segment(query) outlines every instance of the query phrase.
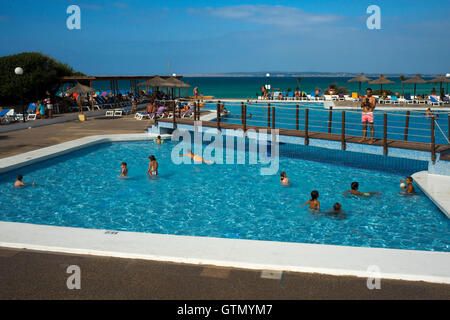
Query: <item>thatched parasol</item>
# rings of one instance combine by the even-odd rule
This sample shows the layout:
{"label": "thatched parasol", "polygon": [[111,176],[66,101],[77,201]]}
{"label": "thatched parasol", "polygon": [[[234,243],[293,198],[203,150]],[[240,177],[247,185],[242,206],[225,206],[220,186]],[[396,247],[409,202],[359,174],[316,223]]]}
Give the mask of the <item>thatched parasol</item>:
{"label": "thatched parasol", "polygon": [[[73,87],[64,92],[67,93],[65,94],[71,95],[75,93],[81,93],[79,94],[90,93],[95,92],[95,89],[91,87],[83,85],[78,82],[77,83],[74,87]],[[83,108],[84,107],[80,106],[80,112],[83,113]]]}
{"label": "thatched parasol", "polygon": [[403,81],[403,83],[408,84],[414,84],[414,98],[416,95],[416,85],[419,84],[423,84],[428,82],[422,78],[420,74],[417,74],[411,78],[407,80]]}
{"label": "thatched parasol", "polygon": [[445,83],[449,83],[450,81],[445,75],[440,75],[442,76],[437,76],[437,77],[426,82],[431,83],[440,83],[440,89],[439,94],[442,90],[442,84]]}
{"label": "thatched parasol", "polygon": [[370,83],[368,84],[380,84],[380,90],[382,90],[382,85],[385,84],[392,84],[396,83],[392,81],[387,79],[382,73],[379,78],[368,82]]}
{"label": "thatched parasol", "polygon": [[367,82],[372,80],[366,77],[365,77],[363,73],[361,73],[358,76],[347,81],[350,82],[359,82],[359,97],[361,94],[361,83],[363,82]]}
{"label": "thatched parasol", "polygon": [[138,86],[145,87],[173,87],[172,83],[158,76],[156,76],[144,82],[138,84]]}

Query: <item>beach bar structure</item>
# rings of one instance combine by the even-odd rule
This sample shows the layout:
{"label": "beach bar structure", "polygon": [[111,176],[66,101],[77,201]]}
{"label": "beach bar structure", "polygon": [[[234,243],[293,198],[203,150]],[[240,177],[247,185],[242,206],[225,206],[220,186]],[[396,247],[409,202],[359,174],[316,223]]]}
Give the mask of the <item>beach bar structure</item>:
{"label": "beach bar structure", "polygon": [[[157,77],[164,79],[175,79],[181,82],[182,76],[171,76],[149,75],[121,75],[117,76],[111,75],[102,75],[98,76],[64,76],[59,79],[60,83],[63,87],[60,91],[64,91],[68,89],[67,84],[80,82],[81,83],[89,86],[90,87],[96,87],[92,85],[94,81],[104,81],[109,82],[109,88],[111,91],[111,95],[116,96],[120,92],[119,81],[129,81],[129,91],[136,94],[141,90],[138,85],[140,83],[143,81],[147,81]],[[181,96],[181,88],[179,88],[179,96]],[[148,87],[146,91],[148,93]],[[187,91],[185,95],[188,95]]]}

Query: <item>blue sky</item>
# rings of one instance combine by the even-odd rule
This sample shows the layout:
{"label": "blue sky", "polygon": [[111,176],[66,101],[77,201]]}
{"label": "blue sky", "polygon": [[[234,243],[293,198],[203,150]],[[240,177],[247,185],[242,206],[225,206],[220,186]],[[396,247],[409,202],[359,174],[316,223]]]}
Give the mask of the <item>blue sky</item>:
{"label": "blue sky", "polygon": [[[171,71],[179,74],[265,71],[297,71],[391,73],[450,73],[450,22],[448,18],[450,11],[450,0],[405,0],[377,1],[373,0],[273,1],[175,1],[171,0],[161,1],[112,1],[22,0],[18,1],[1,1],[0,6],[0,56],[26,51],[40,51],[58,59],[87,74],[167,74],[169,59],[171,64]],[[81,7],[81,30],[67,30],[66,25],[66,9],[71,3]],[[367,10],[368,5],[378,5],[381,10],[381,30],[370,30],[366,28]]]}

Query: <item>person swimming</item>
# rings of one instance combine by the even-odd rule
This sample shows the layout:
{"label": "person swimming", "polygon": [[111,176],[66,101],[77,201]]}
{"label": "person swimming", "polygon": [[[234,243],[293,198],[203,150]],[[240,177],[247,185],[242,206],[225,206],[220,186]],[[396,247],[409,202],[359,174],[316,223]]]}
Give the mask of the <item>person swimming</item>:
{"label": "person swimming", "polygon": [[[23,177],[20,173],[17,177],[17,179],[14,184],[14,187],[16,188],[25,187],[23,186],[28,186],[27,184],[23,183]],[[35,182],[34,182],[30,185],[35,185]]]}
{"label": "person swimming", "polygon": [[359,183],[357,182],[352,182],[351,185],[351,190],[344,192],[344,196],[345,195],[349,193],[356,196],[371,196],[380,194],[380,192],[362,192],[358,191],[359,185]]}
{"label": "person swimming", "polygon": [[121,165],[121,173],[119,177],[126,177],[128,173],[127,163],[126,162],[122,162]]}
{"label": "person swimming", "polygon": [[406,177],[405,182],[407,183],[405,184],[401,179],[400,182],[401,182],[400,187],[402,190],[401,194],[414,194],[416,193],[414,187],[412,183],[413,182],[413,178],[411,177]]}
{"label": "person swimming", "polygon": [[290,179],[288,178],[287,177],[286,172],[282,171],[284,172],[281,172],[280,177],[280,182],[284,185],[288,185],[290,183]]}
{"label": "person swimming", "polygon": [[185,155],[178,155],[182,157],[184,156],[189,157],[193,160],[197,162],[199,162],[207,164],[213,164],[213,161],[206,160],[201,157],[200,155],[196,155],[192,153],[191,149],[187,149],[187,154]]}
{"label": "person swimming", "polygon": [[165,141],[162,140],[160,135],[159,135],[156,137],[158,138],[153,141],[157,144],[161,144]]}
{"label": "person swimming", "polygon": [[154,155],[150,155],[152,156],[149,156],[149,161],[150,159],[149,165],[148,172],[147,170],[147,175],[151,174],[150,175],[150,176],[155,175],[155,176],[158,175],[158,166],[159,166]]}
{"label": "person swimming", "polygon": [[317,190],[313,190],[311,193],[311,199],[304,204],[303,203],[302,207],[308,205],[309,203],[309,209],[319,211],[320,209],[320,203],[318,199],[319,195],[319,193]]}

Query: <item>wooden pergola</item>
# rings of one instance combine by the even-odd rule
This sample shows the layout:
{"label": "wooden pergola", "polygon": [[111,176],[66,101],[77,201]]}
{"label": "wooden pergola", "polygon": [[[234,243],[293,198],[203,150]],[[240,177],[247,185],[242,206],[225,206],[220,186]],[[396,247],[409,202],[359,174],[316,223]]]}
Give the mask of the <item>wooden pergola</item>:
{"label": "wooden pergola", "polygon": [[111,92],[115,97],[119,92],[118,80],[130,80],[130,92],[134,92],[136,94],[138,91],[138,83],[142,81],[149,80],[157,76],[164,79],[170,78],[174,78],[181,79],[183,76],[177,76],[173,77],[171,76],[149,75],[122,75],[118,76],[104,75],[98,76],[64,76],[59,79],[60,83],[64,86],[65,83],[81,82],[88,83],[90,87],[93,87],[91,82],[100,80],[103,81],[110,81],[110,86]]}

